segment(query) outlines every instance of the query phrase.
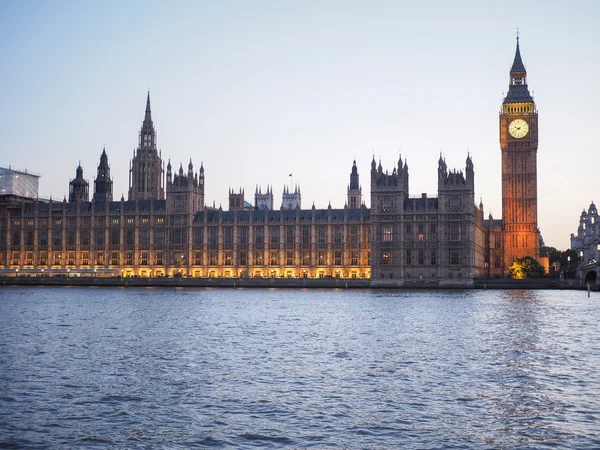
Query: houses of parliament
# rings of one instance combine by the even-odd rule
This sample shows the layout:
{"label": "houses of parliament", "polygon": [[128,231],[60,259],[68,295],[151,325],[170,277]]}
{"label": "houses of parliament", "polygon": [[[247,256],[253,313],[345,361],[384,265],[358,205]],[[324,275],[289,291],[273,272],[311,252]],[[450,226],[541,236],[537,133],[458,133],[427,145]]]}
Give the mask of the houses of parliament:
{"label": "houses of parliament", "polygon": [[[357,163],[351,164],[346,205],[342,208],[302,209],[300,187],[285,187],[280,208],[276,206],[272,188],[256,187],[253,206],[246,201],[244,190],[230,190],[227,209],[205,206],[205,167],[195,168],[191,160],[186,168],[167,166],[158,152],[149,93],[137,148],[130,163],[128,198],[114,199],[109,157],[105,149],[101,153],[92,192],[80,165],[69,184],[69,197],[58,201],[38,199],[35,175],[0,168],[0,272],[6,276],[53,276],[219,277],[368,278],[374,283],[452,285],[470,285],[475,278],[504,277],[514,259],[525,256],[539,257],[539,234],[537,222],[537,170],[538,121],[535,103],[530,95],[518,42],[510,74],[509,88],[499,114],[499,133],[502,162],[502,220],[484,216],[482,203],[475,205],[475,169],[469,154],[461,170],[451,170],[440,154],[437,170],[438,196],[410,195],[408,163],[400,158],[394,167],[384,167],[373,158],[370,169],[370,209],[364,205]],[[30,190],[18,188],[28,180],[34,186]]]}

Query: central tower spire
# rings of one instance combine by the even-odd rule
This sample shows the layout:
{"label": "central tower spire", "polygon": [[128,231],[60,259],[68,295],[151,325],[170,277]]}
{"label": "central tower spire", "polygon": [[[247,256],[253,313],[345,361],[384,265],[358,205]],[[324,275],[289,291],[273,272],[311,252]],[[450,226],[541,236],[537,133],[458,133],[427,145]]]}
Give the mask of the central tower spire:
{"label": "central tower spire", "polygon": [[150,97],[149,90],[148,90],[146,107],[145,114],[144,124],[149,123],[151,126],[152,124],[151,111],[150,101]]}
{"label": "central tower spire", "polygon": [[151,115],[150,96],[148,91],[144,118],[139,136],[137,151],[134,151],[134,155],[130,165],[129,193],[128,200],[160,200],[164,199],[164,170],[161,158],[157,150],[156,141],[156,134]]}

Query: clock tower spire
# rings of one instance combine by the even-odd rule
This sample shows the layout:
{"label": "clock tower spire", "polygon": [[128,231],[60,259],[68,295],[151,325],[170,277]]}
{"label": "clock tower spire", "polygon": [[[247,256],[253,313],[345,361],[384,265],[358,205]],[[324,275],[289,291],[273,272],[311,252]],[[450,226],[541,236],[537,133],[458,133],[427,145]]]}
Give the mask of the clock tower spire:
{"label": "clock tower spire", "polygon": [[500,142],[502,157],[502,203],[504,255],[504,268],[506,272],[514,260],[526,256],[539,258],[539,232],[537,220],[537,159],[538,137],[538,113],[534,100],[529,91],[527,83],[527,73],[521,57],[518,33],[517,42],[513,63],[510,70],[509,89],[503,102],[499,117],[500,124]]}

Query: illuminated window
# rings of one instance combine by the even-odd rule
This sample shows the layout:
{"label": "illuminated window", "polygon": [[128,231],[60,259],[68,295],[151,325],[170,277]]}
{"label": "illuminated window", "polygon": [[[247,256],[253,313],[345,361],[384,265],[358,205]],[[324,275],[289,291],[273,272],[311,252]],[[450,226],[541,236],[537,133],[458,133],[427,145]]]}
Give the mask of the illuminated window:
{"label": "illuminated window", "polygon": [[213,266],[217,265],[217,253],[216,251],[212,251],[210,252],[209,253],[209,265]]}
{"label": "illuminated window", "polygon": [[270,265],[277,265],[278,263],[278,251],[271,251],[270,254]]}
{"label": "illuminated window", "polygon": [[326,252],[322,251],[319,251],[318,256],[318,264],[321,265],[325,265],[326,256]]}
{"label": "illuminated window", "polygon": [[302,255],[302,264],[305,265],[310,265],[310,252],[306,251],[304,251]]}
{"label": "illuminated window", "polygon": [[119,264],[119,254],[117,251],[113,251],[112,253],[111,251],[111,265],[114,266],[120,265]]}
{"label": "illuminated window", "polygon": [[393,239],[393,234],[392,236],[393,231],[393,227],[390,225],[385,225],[383,226],[382,227],[382,240],[385,242],[391,242]]}
{"label": "illuminated window", "polygon": [[286,254],[286,265],[293,265],[294,263],[294,252],[292,251],[287,251]]}
{"label": "illuminated window", "polygon": [[263,263],[263,255],[262,251],[260,251],[254,253],[254,265],[262,265]]}
{"label": "illuminated window", "polygon": [[392,253],[389,251],[384,251],[382,254],[382,264],[385,265],[391,265],[392,263]]}

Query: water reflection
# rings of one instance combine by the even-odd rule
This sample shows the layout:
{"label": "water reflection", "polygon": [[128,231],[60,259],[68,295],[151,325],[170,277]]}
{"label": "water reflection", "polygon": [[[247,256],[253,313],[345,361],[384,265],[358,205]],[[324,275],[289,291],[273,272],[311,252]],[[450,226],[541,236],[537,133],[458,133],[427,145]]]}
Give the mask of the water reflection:
{"label": "water reflection", "polygon": [[496,436],[491,442],[497,445],[530,445],[551,442],[555,443],[568,439],[569,435],[555,428],[552,420],[560,411],[563,406],[544,382],[547,376],[550,362],[547,356],[548,350],[544,328],[548,317],[543,292],[536,291],[511,290],[498,293],[498,302],[495,316],[490,323],[494,333],[493,340],[495,344],[490,354],[490,367],[488,392],[484,394],[494,406],[491,410],[498,425]]}

